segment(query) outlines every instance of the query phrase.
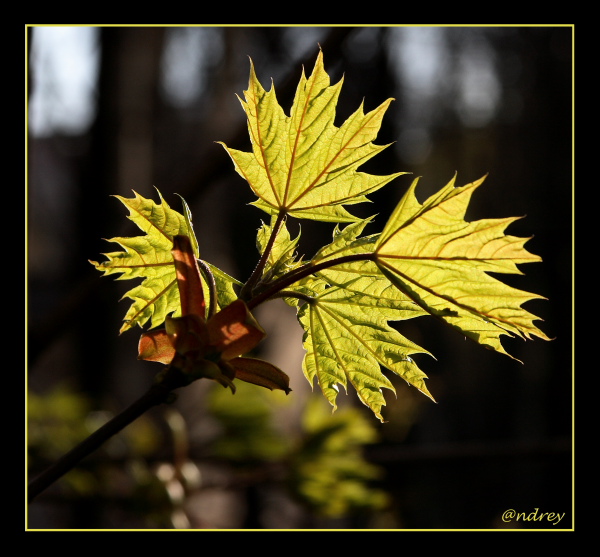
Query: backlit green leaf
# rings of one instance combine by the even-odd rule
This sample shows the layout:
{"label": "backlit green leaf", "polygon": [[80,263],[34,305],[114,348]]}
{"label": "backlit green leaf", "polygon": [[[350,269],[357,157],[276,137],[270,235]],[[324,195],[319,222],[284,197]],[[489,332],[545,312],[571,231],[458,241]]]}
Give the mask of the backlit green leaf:
{"label": "backlit green leaf", "polygon": [[[150,321],[151,327],[156,327],[163,323],[167,315],[173,312],[175,317],[181,315],[175,269],[172,252],[174,235],[185,235],[190,238],[197,257],[198,244],[191,225],[191,214],[187,205],[183,199],[184,215],[179,213],[171,208],[158,192],[160,200],[158,204],[135,193],[133,199],[116,196],[129,210],[128,217],[146,234],[142,236],[113,238],[109,241],[118,243],[125,251],[106,253],[107,262],[90,262],[105,275],[120,274],[116,280],[143,279],[141,283],[127,292],[124,296],[134,301],[125,315],[121,333],[132,328],[136,325],[142,326]],[[220,306],[227,305],[236,298],[233,286],[237,281],[222,271],[211,266],[216,281]],[[208,299],[209,293],[206,287],[204,298]]]}
{"label": "backlit green leaf", "polygon": [[511,287],[487,274],[491,272],[521,274],[516,264],[541,261],[541,257],[529,253],[523,246],[528,239],[505,235],[504,230],[518,218],[486,219],[470,222],[463,220],[472,194],[483,182],[483,178],[461,187],[455,187],[454,180],[421,204],[415,197],[416,180],[399,203],[377,241],[375,250],[378,266],[394,285],[422,308],[486,347],[507,354],[500,342],[501,335],[518,336],[529,339],[533,336],[548,340],[547,336],[532,323],[539,318],[520,307],[525,301],[544,297]]}
{"label": "backlit green leaf", "polygon": [[411,355],[428,352],[405,338],[397,331],[388,325],[388,320],[403,320],[423,314],[422,310],[407,297],[400,299],[395,293],[391,293],[389,280],[361,277],[345,285],[328,287],[322,279],[315,279],[312,284],[315,294],[311,302],[302,305],[297,316],[305,331],[304,345],[306,353],[302,368],[311,385],[316,379],[326,397],[335,409],[340,385],[347,389],[348,383],[355,388],[361,401],[371,409],[382,422],[381,410],[385,403],[382,389],[395,390],[391,382],[382,372],[380,366],[388,368],[431,398],[425,384],[426,375],[418,368]]}
{"label": "backlit green leaf", "polygon": [[392,99],[388,99],[378,107],[365,114],[362,105],[339,128],[334,125],[335,111],[343,80],[332,86],[323,65],[323,55],[320,51],[313,71],[309,79],[302,73],[289,117],[285,113],[277,101],[274,86],[267,92],[258,81],[252,64],[248,89],[244,93],[245,100],[239,99],[247,115],[252,152],[243,152],[223,145],[233,160],[237,172],[246,179],[259,200],[254,204],[271,215],[283,212],[295,217],[335,222],[351,222],[359,220],[348,212],[343,206],[368,201],[366,195],[380,188],[404,172],[381,177],[359,172],[357,168],[387,147],[373,144],[381,125],[381,120]]}
{"label": "backlit green leaf", "polygon": [[[348,256],[357,256],[361,254],[372,254],[379,235],[375,234],[370,236],[358,237],[371,220],[367,219],[349,224],[343,230],[336,226],[333,235],[333,241],[319,250],[311,261],[316,265]],[[320,271],[319,275],[332,284],[341,285],[361,276],[372,275],[382,276],[375,262],[366,259],[338,264]]]}

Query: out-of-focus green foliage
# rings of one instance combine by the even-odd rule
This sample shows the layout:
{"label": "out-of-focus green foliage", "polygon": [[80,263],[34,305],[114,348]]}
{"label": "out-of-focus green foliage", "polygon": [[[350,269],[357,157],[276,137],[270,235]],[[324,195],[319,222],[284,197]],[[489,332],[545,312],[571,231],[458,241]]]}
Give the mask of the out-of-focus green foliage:
{"label": "out-of-focus green foliage", "polygon": [[90,410],[90,403],[84,395],[73,392],[63,386],[58,386],[52,391],[43,395],[31,392],[28,395],[27,403],[28,407],[28,446],[30,455],[50,459],[54,459],[59,457],[72,447],[90,434],[89,424],[86,420]]}
{"label": "out-of-focus green foliage", "polygon": [[329,517],[338,517],[348,515],[360,510],[375,510],[383,508],[388,502],[388,495],[370,484],[382,476],[381,469],[367,462],[362,455],[363,445],[377,441],[377,431],[358,409],[350,407],[342,407],[334,415],[322,398],[312,397],[306,407],[303,422],[304,436],[291,461],[290,488],[295,497],[319,514]]}
{"label": "out-of-focus green foliage", "polygon": [[251,386],[241,385],[234,398],[226,389],[216,387],[211,391],[210,410],[224,428],[212,446],[213,454],[235,465],[241,464],[258,466],[262,463],[280,463],[283,469],[281,477],[285,479],[285,486],[293,498],[316,514],[331,518],[339,518],[360,510],[378,510],[386,505],[388,495],[372,486],[371,482],[381,477],[381,469],[367,462],[362,455],[363,445],[377,441],[378,435],[374,427],[357,408],[342,407],[333,415],[329,406],[321,396],[312,395],[304,411],[301,430],[293,435],[286,435],[276,427],[278,407],[288,402],[280,396],[281,404],[273,403],[273,395]]}
{"label": "out-of-focus green foliage", "polygon": [[[387,495],[370,484],[381,476],[381,470],[365,461],[362,455],[363,445],[377,441],[378,435],[374,427],[358,409],[342,406],[334,415],[322,396],[312,395],[305,409],[301,429],[292,435],[277,426],[280,413],[292,402],[281,393],[269,392],[241,382],[235,396],[217,385],[209,393],[207,406],[222,428],[210,446],[210,454],[231,464],[234,470],[242,468],[260,470],[265,465],[274,465],[281,472],[270,478],[272,485],[286,488],[291,497],[316,514],[337,519],[359,510],[377,510],[386,505]],[[101,453],[81,467],[72,471],[61,480],[63,493],[72,497],[108,496],[121,511],[143,518],[146,528],[189,528],[183,508],[187,493],[202,488],[199,469],[185,454],[181,469],[173,462],[156,461],[156,452],[165,441],[151,421],[142,417],[104,446]],[[32,393],[28,397],[29,417],[29,467],[41,467],[69,449],[102,425],[108,416],[91,412],[91,404],[84,396],[63,386],[43,395]],[[183,422],[177,427],[166,417],[176,452]]]}
{"label": "out-of-focus green foliage", "polygon": [[277,395],[282,394],[269,392],[240,382],[233,398],[230,392],[218,387],[211,391],[208,403],[209,410],[218,420],[223,430],[212,445],[212,451],[216,456],[238,464],[276,461],[284,457],[291,450],[289,440],[273,426],[273,409],[279,399],[283,405],[287,401]]}
{"label": "out-of-focus green foliage", "polygon": [[[28,449],[31,458],[35,458],[53,460],[61,456],[92,433],[112,417],[108,412],[93,412],[91,404],[86,396],[63,385],[59,385],[51,391],[41,394],[32,392],[28,393]],[[112,455],[124,454],[142,456],[152,453],[160,444],[157,430],[147,418],[141,417],[107,443],[103,450]]]}

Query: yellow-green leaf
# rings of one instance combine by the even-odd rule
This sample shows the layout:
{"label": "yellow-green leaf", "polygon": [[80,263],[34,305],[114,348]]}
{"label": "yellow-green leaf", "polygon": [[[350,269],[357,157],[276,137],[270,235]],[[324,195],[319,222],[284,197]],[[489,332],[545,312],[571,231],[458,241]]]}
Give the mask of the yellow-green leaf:
{"label": "yellow-green leaf", "polygon": [[[300,238],[300,233],[296,238],[292,239],[284,221],[281,225],[272,247],[269,253],[261,281],[264,282],[272,281],[276,279],[298,267],[301,263],[302,257],[297,259],[296,249]],[[272,217],[270,224],[263,223],[257,234],[257,247],[260,254],[262,255],[273,232],[276,218]]]}
{"label": "yellow-green leaf", "polygon": [[303,72],[294,99],[290,116],[286,115],[277,100],[274,87],[267,92],[258,81],[252,63],[248,88],[244,93],[245,100],[239,99],[247,115],[252,152],[243,152],[223,145],[233,160],[237,172],[246,179],[259,199],[254,204],[271,215],[283,212],[295,217],[335,222],[351,222],[359,220],[348,212],[343,206],[368,201],[366,195],[382,187],[403,172],[385,176],[379,176],[358,172],[357,168],[388,146],[373,145],[381,124],[381,120],[392,99],[388,99],[378,107],[365,114],[362,105],[339,128],[334,125],[335,111],[343,79],[333,85],[324,69],[322,52],[319,52],[313,72],[308,79]]}
{"label": "yellow-green leaf", "polygon": [[[116,196],[129,210],[129,217],[146,235],[133,237],[118,237],[108,240],[120,245],[125,251],[106,253],[107,261],[101,262],[89,261],[105,275],[120,274],[116,280],[143,279],[139,285],[129,290],[124,296],[134,301],[125,315],[121,333],[132,328],[136,325],[142,326],[150,320],[151,327],[159,326],[169,314],[180,315],[180,299],[172,253],[174,235],[184,235],[190,238],[196,256],[198,256],[198,244],[191,225],[191,213],[183,198],[184,214],[179,213],[171,208],[158,192],[160,201],[158,204],[134,192],[133,199]],[[211,266],[217,285],[219,306],[227,305],[236,298],[232,285],[237,282],[223,272]],[[209,293],[207,288],[204,296],[208,300]]]}
{"label": "yellow-green leaf", "polygon": [[316,380],[335,411],[340,384],[346,390],[349,382],[355,389],[360,400],[372,410],[382,422],[381,410],[385,403],[382,389],[395,390],[391,382],[382,372],[380,366],[386,367],[432,398],[425,384],[426,375],[421,371],[411,356],[417,353],[427,353],[427,351],[403,337],[400,333],[388,325],[388,320],[403,320],[423,314],[422,310],[407,297],[399,298],[391,289],[390,283],[385,278],[361,277],[341,287],[337,286],[328,287],[322,279],[315,279],[311,284],[315,294],[311,302],[302,305],[297,316],[305,331],[304,345],[306,352],[303,364],[304,373],[311,384]]}
{"label": "yellow-green leaf", "polygon": [[445,187],[421,204],[414,194],[418,180],[415,180],[394,211],[376,243],[375,251],[377,263],[381,270],[397,288],[417,303],[422,309],[439,318],[486,347],[507,354],[500,342],[501,335],[518,336],[529,339],[533,336],[548,340],[547,336],[532,323],[539,318],[522,308],[522,303],[542,296],[516,289],[487,274],[491,272],[521,274],[516,264],[541,261],[540,257],[527,251],[523,246],[528,239],[505,235],[504,230],[518,218],[485,219],[471,222],[463,220],[472,194],[483,183],[483,178],[461,187],[455,187],[453,178]]}
{"label": "yellow-green leaf", "polygon": [[[312,260],[315,265],[350,256],[372,254],[379,234],[359,237],[370,220],[366,219],[358,222],[349,224],[343,229],[336,227],[333,233],[333,241],[319,250]],[[382,275],[374,261],[367,259],[343,263],[324,269],[318,273],[332,284],[341,285],[359,277],[370,275]]]}

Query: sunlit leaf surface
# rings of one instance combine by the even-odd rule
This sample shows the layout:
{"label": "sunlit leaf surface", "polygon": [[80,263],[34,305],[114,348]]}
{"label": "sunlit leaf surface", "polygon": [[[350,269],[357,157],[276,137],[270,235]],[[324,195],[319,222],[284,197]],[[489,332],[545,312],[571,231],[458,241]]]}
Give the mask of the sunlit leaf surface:
{"label": "sunlit leaf surface", "polygon": [[507,354],[500,342],[501,335],[518,336],[529,339],[534,336],[547,340],[547,336],[532,323],[538,318],[521,307],[524,302],[544,297],[511,287],[487,273],[522,274],[516,264],[542,261],[540,257],[527,251],[523,246],[528,239],[505,235],[505,228],[519,218],[484,219],[471,222],[463,220],[472,194],[483,183],[483,178],[461,187],[455,187],[454,180],[421,204],[415,196],[416,180],[399,203],[377,241],[375,249],[378,266],[394,285],[426,311],[488,348]]}
{"label": "sunlit leaf surface", "polygon": [[[160,202],[156,203],[134,192],[133,199],[116,196],[129,210],[129,217],[146,235],[133,237],[117,237],[109,240],[120,245],[125,251],[106,253],[107,262],[90,262],[105,275],[118,274],[117,280],[123,280],[141,278],[142,282],[127,292],[124,296],[134,301],[126,313],[120,333],[130,329],[136,325],[143,326],[150,320],[151,327],[159,326],[171,312],[176,317],[181,314],[180,307],[180,299],[172,253],[174,235],[184,235],[190,237],[196,256],[198,256],[198,244],[191,225],[191,216],[188,206],[183,200],[184,214],[179,213],[171,208],[159,193]],[[219,305],[227,305],[236,298],[233,288],[236,281],[224,272],[212,267],[217,285]]]}
{"label": "sunlit leaf surface", "polygon": [[380,188],[403,172],[385,176],[369,175],[356,169],[387,147],[373,144],[381,125],[382,118],[392,99],[388,99],[375,109],[365,114],[362,105],[338,128],[334,124],[338,99],[343,79],[333,85],[324,69],[322,52],[319,53],[314,69],[309,78],[302,74],[289,116],[285,114],[276,97],[274,86],[267,92],[258,81],[252,64],[248,88],[244,93],[245,100],[239,99],[247,115],[252,152],[243,152],[223,145],[231,157],[239,174],[246,179],[259,200],[254,204],[270,214],[277,214],[282,210],[293,217],[336,222],[350,222],[359,220],[348,212],[344,206],[368,201],[365,195]]}

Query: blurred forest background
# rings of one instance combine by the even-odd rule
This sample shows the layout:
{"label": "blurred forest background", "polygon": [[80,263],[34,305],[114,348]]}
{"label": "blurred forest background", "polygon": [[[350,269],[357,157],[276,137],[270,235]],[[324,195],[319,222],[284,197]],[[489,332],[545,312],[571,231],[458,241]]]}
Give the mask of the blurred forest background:
{"label": "blurred forest background", "polygon": [[[545,321],[539,325],[554,341],[504,340],[507,350],[525,364],[486,350],[426,317],[396,325],[403,334],[435,355],[418,359],[437,405],[393,376],[398,395],[388,394],[382,425],[352,392],[340,395],[340,408],[333,416],[317,386],[313,394],[301,371],[302,333],[292,309],[279,300],[261,306],[256,316],[269,334],[259,353],[291,375],[290,396],[243,384],[235,395],[210,381],[200,381],[181,391],[175,403],[151,411],[28,505],[28,528],[383,529],[457,529],[554,527],[543,523],[504,523],[500,517],[505,510],[567,513],[558,527],[572,527],[572,202],[573,27],[567,26],[511,27],[307,27],[84,27],[38,26],[27,28],[28,99],[27,188],[27,314],[28,464],[30,479],[147,390],[160,366],[136,360],[138,333],[117,334],[128,303],[117,301],[132,284],[102,277],[87,261],[119,248],[102,239],[138,233],[114,194],[131,197],[132,190],[157,200],[155,185],[174,209],[181,211],[180,193],[190,205],[202,258],[244,281],[257,261],[255,234],[266,214],[247,204],[255,199],[218,142],[249,151],[245,115],[237,98],[247,88],[250,56],[266,89],[272,78],[281,105],[288,112],[303,67],[310,74],[320,45],[333,83],[345,76],[338,108],[338,126],[365,100],[366,111],[393,97],[376,144],[394,144],[360,169],[376,174],[406,171],[422,177],[417,194],[422,201],[457,174],[459,186],[490,173],[473,199],[467,219],[527,215],[509,227],[508,233],[532,238],[526,247],[545,262],[521,267],[523,276],[504,276],[510,285],[548,297],[525,306]],[[378,216],[365,233],[377,233],[413,178],[404,175],[372,196],[373,204],[353,207],[354,214]],[[300,251],[309,257],[332,237],[330,225],[302,221]]]}

